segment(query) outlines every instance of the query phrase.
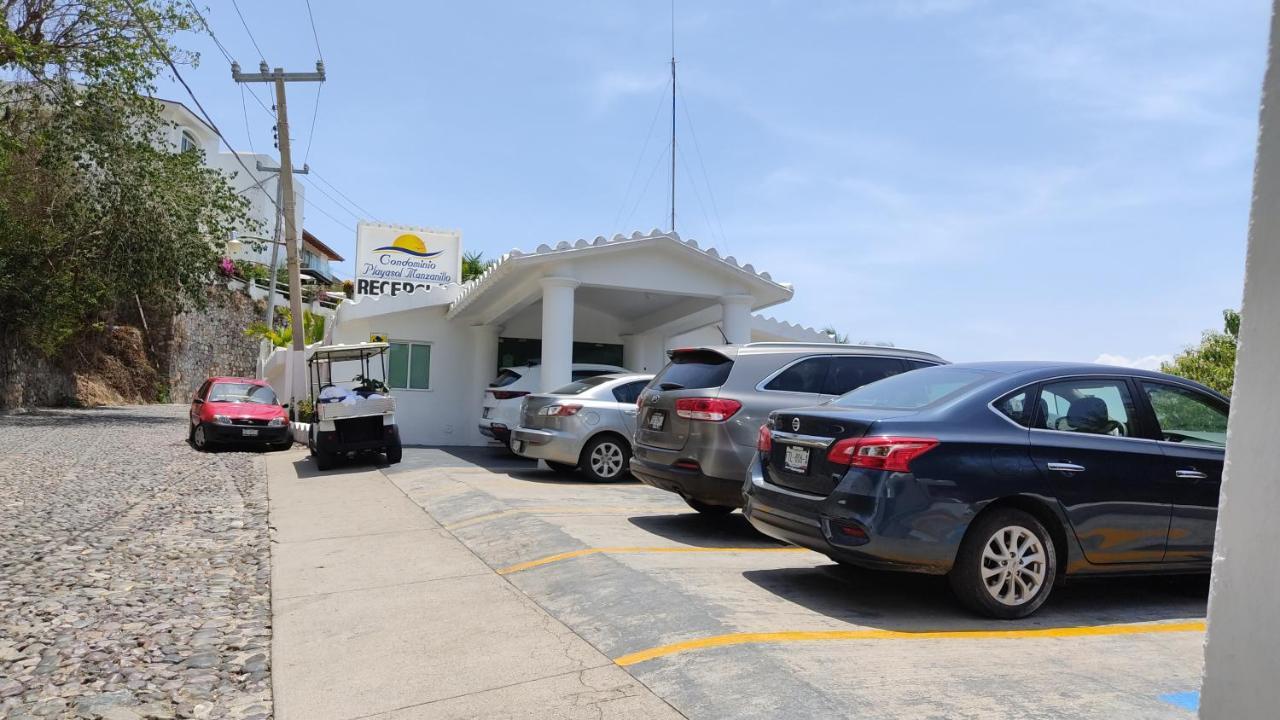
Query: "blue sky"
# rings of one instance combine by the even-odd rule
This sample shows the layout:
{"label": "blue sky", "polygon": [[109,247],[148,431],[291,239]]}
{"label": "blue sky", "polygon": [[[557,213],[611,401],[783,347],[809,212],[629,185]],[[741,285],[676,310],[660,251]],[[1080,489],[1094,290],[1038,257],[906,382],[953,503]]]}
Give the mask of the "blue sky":
{"label": "blue sky", "polygon": [[[956,359],[1031,358],[1143,362],[1179,351],[1239,304],[1269,6],[1266,0],[1171,0],[739,2],[677,2],[676,39],[680,70],[678,231],[796,285],[796,299],[767,313],[811,326],[834,325],[856,340],[889,341]],[[318,173],[377,220],[462,230],[464,247],[494,257],[514,248],[667,226],[667,171],[662,156],[669,131],[669,2],[382,2],[311,1],[328,74],[312,133],[315,87],[291,87],[290,113],[296,150]],[[221,53],[206,39],[186,36],[180,42],[203,53],[200,66],[183,73],[236,149],[271,149],[270,118],[250,99],[245,110]],[[317,56],[303,0],[241,1],[245,19],[272,66],[309,70]],[[313,180],[305,225],[350,259],[356,223],[341,195]],[[209,0],[208,20],[224,45],[249,70],[259,58],[230,1]],[[161,96],[183,96],[166,81]]]}

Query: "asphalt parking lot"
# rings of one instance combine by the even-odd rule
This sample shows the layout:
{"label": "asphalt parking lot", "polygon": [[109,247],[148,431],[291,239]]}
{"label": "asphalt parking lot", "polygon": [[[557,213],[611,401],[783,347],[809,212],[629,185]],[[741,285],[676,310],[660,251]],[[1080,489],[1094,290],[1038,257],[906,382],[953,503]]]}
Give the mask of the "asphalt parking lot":
{"label": "asphalt parking lot", "polygon": [[953,602],[944,579],[848,569],[812,552],[781,546],[754,532],[739,514],[717,519],[700,517],[675,496],[630,481],[603,485],[547,470],[494,449],[406,449],[403,463],[382,470],[402,491],[511,584],[687,717],[1050,718],[1194,718],[1201,676],[1207,579],[1130,579],[1068,583],[1032,618],[1011,623],[970,616]]}

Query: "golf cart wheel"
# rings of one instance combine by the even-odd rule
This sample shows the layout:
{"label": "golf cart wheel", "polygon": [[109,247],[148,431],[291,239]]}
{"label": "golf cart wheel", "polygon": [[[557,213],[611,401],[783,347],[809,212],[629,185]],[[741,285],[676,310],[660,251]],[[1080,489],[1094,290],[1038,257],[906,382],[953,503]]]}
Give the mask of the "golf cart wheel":
{"label": "golf cart wheel", "polygon": [[975,612],[998,619],[1018,619],[1034,613],[1050,596],[1056,577],[1056,552],[1051,535],[1035,517],[1023,511],[1012,508],[1000,508],[981,517],[966,533],[949,578],[953,591],[961,603]]}
{"label": "golf cart wheel", "polygon": [[566,474],[574,472],[577,468],[575,465],[550,461],[546,461],[549,468],[559,473]]}
{"label": "golf cart wheel", "polygon": [[317,449],[313,449],[312,456],[318,470],[325,471],[331,469],[335,463],[335,457],[331,454]]}
{"label": "golf cart wheel", "polygon": [[402,458],[402,446],[399,442],[394,445],[386,448],[385,453],[389,464],[396,464],[401,462]]}
{"label": "golf cart wheel", "polygon": [[684,499],[689,506],[701,514],[708,516],[726,516],[734,512],[735,508],[728,506],[705,503],[690,497],[684,497]]}

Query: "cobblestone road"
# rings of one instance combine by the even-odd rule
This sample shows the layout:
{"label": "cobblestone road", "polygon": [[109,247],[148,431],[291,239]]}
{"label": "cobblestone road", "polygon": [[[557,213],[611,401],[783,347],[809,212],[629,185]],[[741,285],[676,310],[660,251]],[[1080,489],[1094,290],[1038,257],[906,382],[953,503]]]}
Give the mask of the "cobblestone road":
{"label": "cobblestone road", "polygon": [[185,406],[153,406],[88,410],[52,410],[0,416],[0,718],[266,718],[271,716],[269,554],[265,476],[262,456],[237,452],[199,454],[186,444]]}

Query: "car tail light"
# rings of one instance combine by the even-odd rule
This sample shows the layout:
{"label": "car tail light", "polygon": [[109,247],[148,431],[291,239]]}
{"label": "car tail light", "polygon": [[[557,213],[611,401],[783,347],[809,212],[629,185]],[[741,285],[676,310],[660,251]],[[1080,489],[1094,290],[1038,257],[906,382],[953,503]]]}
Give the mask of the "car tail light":
{"label": "car tail light", "polygon": [[530,391],[516,391],[494,390],[486,390],[493,395],[495,399],[502,400],[519,398],[530,394]]}
{"label": "car tail light", "polygon": [[571,416],[579,412],[584,407],[580,404],[552,404],[539,409],[538,414],[544,416]]}
{"label": "car tail light", "polygon": [[772,430],[766,423],[760,427],[757,440],[757,450],[763,453],[770,452],[772,447]]}
{"label": "car tail light", "polygon": [[880,469],[895,472],[909,472],[911,463],[914,459],[936,447],[939,443],[937,439],[926,438],[888,436],[848,438],[837,441],[831,448],[827,457],[828,461],[834,464],[873,469]]}
{"label": "car tail light", "polygon": [[678,398],[675,404],[676,414],[680,417],[693,420],[719,422],[727,420],[741,408],[741,403],[732,399],[709,398]]}

